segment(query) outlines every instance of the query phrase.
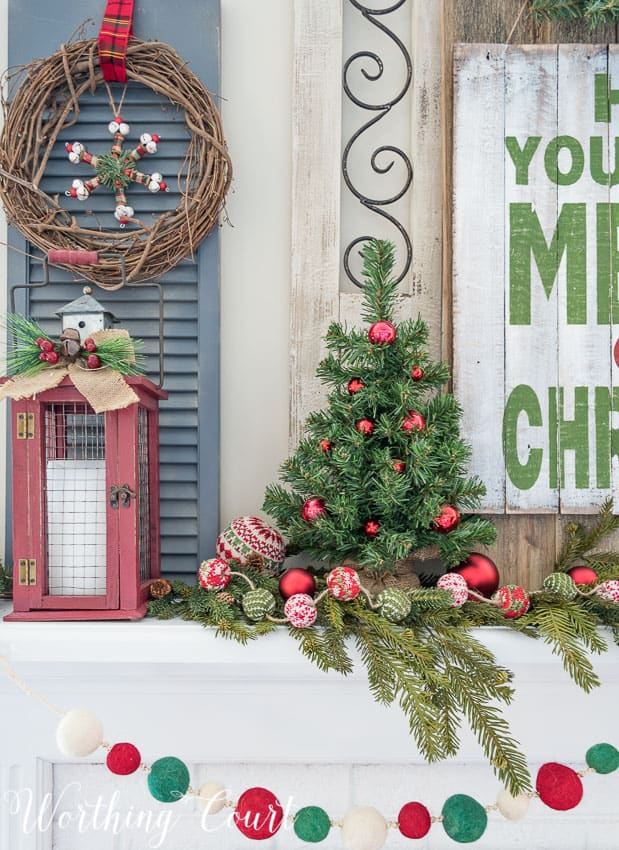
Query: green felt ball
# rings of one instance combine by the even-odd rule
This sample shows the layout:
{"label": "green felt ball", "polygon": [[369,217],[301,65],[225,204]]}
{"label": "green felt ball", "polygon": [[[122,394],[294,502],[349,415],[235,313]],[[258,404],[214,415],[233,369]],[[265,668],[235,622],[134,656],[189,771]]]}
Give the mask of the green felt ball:
{"label": "green felt ball", "polygon": [[320,842],[327,838],[331,828],[331,824],[329,816],[322,808],[314,806],[309,806],[298,811],[294,820],[294,831],[296,836],[303,841],[314,843]]}
{"label": "green felt ball", "polygon": [[544,578],[543,586],[546,591],[556,594],[569,600],[573,600],[577,595],[577,589],[574,581],[568,574],[561,572],[555,572]]}
{"label": "green felt ball", "polygon": [[613,745],[605,743],[600,743],[589,748],[586,754],[586,762],[589,767],[594,769],[597,773],[606,774],[613,772],[619,768],[619,752]]}
{"label": "green felt ball", "polygon": [[150,793],[156,800],[166,803],[176,802],[186,795],[190,782],[188,767],[179,759],[175,757],[164,757],[154,762],[148,775],[148,785]]}
{"label": "green felt ball", "polygon": [[442,807],[443,826],[448,836],[453,840],[460,843],[468,843],[476,841],[483,835],[487,826],[487,813],[481,804],[468,795],[458,794],[448,798]]}
{"label": "green felt ball", "polygon": [[380,612],[383,617],[391,622],[397,623],[406,618],[410,612],[411,608],[411,601],[408,595],[404,592],[396,588],[388,588],[378,593],[377,602],[380,607]]}
{"label": "green felt ball", "polygon": [[249,620],[256,621],[263,620],[266,615],[271,613],[275,606],[275,598],[268,590],[264,589],[249,590],[242,598],[242,608]]}

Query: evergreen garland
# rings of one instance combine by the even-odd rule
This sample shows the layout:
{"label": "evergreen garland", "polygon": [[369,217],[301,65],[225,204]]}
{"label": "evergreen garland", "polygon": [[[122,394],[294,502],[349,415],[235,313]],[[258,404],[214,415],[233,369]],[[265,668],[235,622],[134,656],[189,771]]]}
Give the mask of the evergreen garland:
{"label": "evergreen garland", "polygon": [[616,23],[619,19],[619,0],[532,0],[532,9],[534,18],[537,23],[542,23],[554,20],[564,20],[585,19],[592,29],[600,25]]}

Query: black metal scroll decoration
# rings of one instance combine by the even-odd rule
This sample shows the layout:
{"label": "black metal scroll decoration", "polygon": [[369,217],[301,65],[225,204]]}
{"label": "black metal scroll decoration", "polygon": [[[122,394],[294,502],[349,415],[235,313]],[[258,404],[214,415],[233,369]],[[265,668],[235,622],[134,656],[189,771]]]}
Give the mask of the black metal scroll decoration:
{"label": "black metal scroll decoration", "polygon": [[[390,100],[382,104],[371,104],[354,95],[349,84],[348,77],[349,71],[353,63],[360,59],[370,59],[376,66],[376,71],[369,71],[362,67],[361,72],[365,79],[371,82],[381,79],[384,69],[383,61],[376,52],[367,50],[356,52],[348,58],[343,67],[343,89],[349,99],[357,106],[377,113],[357,130],[345,146],[342,158],[342,168],[344,180],[349,190],[363,206],[391,222],[402,236],[406,247],[406,254],[404,267],[397,279],[399,283],[409,271],[412,259],[412,245],[409,235],[401,223],[385,209],[402,198],[410,188],[413,177],[413,168],[409,157],[399,148],[392,145],[381,145],[372,152],[370,161],[373,171],[378,174],[386,174],[391,170],[397,158],[404,164],[406,171],[406,181],[401,190],[388,198],[369,198],[355,187],[348,169],[348,161],[351,149],[364,132],[384,118],[404,97],[410,89],[413,71],[411,57],[406,47],[396,34],[385,25],[379,17],[398,11],[408,0],[400,0],[383,9],[371,9],[358,0],[349,0],[352,6],[358,10],[367,21],[386,34],[396,45],[401,52],[406,64],[406,81],[400,91]],[[371,236],[361,236],[354,239],[345,250],[343,261],[345,271],[349,279],[357,286],[362,288],[364,284],[355,277],[350,267],[350,253],[358,245],[371,239]],[[381,155],[388,152],[396,157],[383,165],[378,162]]]}

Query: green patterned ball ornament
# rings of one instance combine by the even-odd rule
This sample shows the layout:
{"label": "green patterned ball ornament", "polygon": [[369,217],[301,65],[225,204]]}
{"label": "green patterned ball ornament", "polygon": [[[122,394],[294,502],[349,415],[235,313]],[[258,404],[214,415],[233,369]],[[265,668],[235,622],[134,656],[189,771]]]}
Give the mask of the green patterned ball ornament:
{"label": "green patterned ball ornament", "polygon": [[397,623],[405,619],[411,611],[411,601],[408,595],[402,590],[395,588],[387,588],[379,593],[376,601],[380,608],[380,612],[383,617],[393,623]]}
{"label": "green patterned ball ornament", "polygon": [[443,826],[448,836],[453,840],[459,843],[469,843],[477,841],[485,832],[487,825],[487,813],[482,805],[468,795],[458,794],[448,798],[442,807]]}
{"label": "green patterned ball ornament", "polygon": [[303,841],[310,843],[317,843],[322,841],[328,837],[331,828],[331,824],[329,816],[322,808],[314,806],[309,806],[298,811],[294,819],[294,831],[296,836]]}
{"label": "green patterned ball ornament", "polygon": [[607,743],[600,743],[589,748],[586,754],[586,764],[600,774],[608,774],[613,772],[619,768],[619,752],[614,746]]}
{"label": "green patterned ball ornament", "polygon": [[177,802],[186,795],[190,784],[190,777],[188,768],[181,760],[175,757],[163,757],[154,762],[148,775],[148,785],[151,795],[157,800],[164,803]]}
{"label": "green patterned ball ornament", "polygon": [[575,582],[570,576],[563,572],[554,572],[545,578],[543,584],[544,590],[562,597],[568,600],[572,600],[576,598],[577,594],[577,590]]}
{"label": "green patterned ball ornament", "polygon": [[261,621],[275,609],[275,598],[267,589],[256,589],[246,592],[242,599],[242,607],[245,614],[251,621]]}

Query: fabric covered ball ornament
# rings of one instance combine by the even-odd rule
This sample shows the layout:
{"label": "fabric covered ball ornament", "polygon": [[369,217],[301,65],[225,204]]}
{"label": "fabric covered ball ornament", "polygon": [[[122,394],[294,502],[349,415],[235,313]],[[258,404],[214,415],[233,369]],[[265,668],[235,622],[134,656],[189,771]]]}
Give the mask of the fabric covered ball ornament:
{"label": "fabric covered ball ornament", "polygon": [[446,573],[439,578],[437,582],[437,588],[449,591],[453,600],[449,603],[451,607],[461,607],[468,599],[468,594],[469,588],[464,578],[460,575],[456,573]]}
{"label": "fabric covered ball ornament", "polygon": [[230,581],[230,566],[226,561],[219,557],[206,560],[201,563],[198,572],[198,579],[202,587],[207,590],[221,589],[227,587]]}
{"label": "fabric covered ball ornament", "polygon": [[366,385],[358,378],[354,378],[349,381],[347,387],[347,391],[348,389],[349,394],[353,395],[365,388]]}
{"label": "fabric covered ball ornament", "polygon": [[503,611],[506,618],[515,619],[527,613],[530,605],[530,599],[527,593],[522,587],[515,585],[507,585],[499,588],[494,598],[500,603],[500,607]]}
{"label": "fabric covered ball ornament", "polygon": [[299,594],[314,595],[316,588],[316,583],[314,578],[307,570],[300,568],[293,568],[284,573],[279,580],[279,591],[283,599],[286,600],[295,595]]}
{"label": "fabric covered ball ornament", "polygon": [[164,803],[178,802],[186,795],[190,784],[190,777],[188,768],[180,759],[171,756],[161,758],[154,762],[148,775],[148,788],[154,799]]}
{"label": "fabric covered ball ornament", "polygon": [[608,580],[601,583],[596,589],[596,594],[602,599],[606,601],[619,603],[619,580]]}
{"label": "fabric covered ball ornament", "polygon": [[132,743],[118,743],[113,746],[108,753],[106,761],[106,765],[110,772],[116,775],[130,775],[137,771],[141,763],[141,755],[138,749]]}
{"label": "fabric covered ball ornament", "polygon": [[382,345],[391,345],[395,341],[397,334],[396,327],[390,322],[383,320],[373,323],[368,332],[368,337],[371,343]]}
{"label": "fabric covered ball ornament", "polygon": [[543,585],[544,590],[562,597],[568,600],[573,600],[577,595],[577,589],[573,578],[566,573],[562,572],[555,572],[544,578]]}
{"label": "fabric covered ball ornament", "polygon": [[567,571],[567,575],[569,575],[577,585],[589,585],[596,584],[598,580],[597,573],[589,567],[580,565],[573,567]]}
{"label": "fabric covered ball ornament", "polygon": [[402,807],[398,816],[398,827],[401,834],[406,838],[417,839],[423,838],[429,831],[431,827],[431,817],[427,808],[422,804],[418,802],[409,802]]}
{"label": "fabric covered ball ornament", "polygon": [[342,566],[333,569],[328,575],[326,580],[329,593],[334,598],[341,601],[352,601],[359,595],[361,588],[361,583],[359,575],[355,569],[350,567]]}
{"label": "fabric covered ball ornament", "polygon": [[307,522],[313,522],[322,516],[327,512],[325,501],[322,498],[314,497],[305,502],[302,507],[301,514],[303,519]]}
{"label": "fabric covered ball ornament", "polygon": [[459,843],[468,843],[476,841],[483,835],[487,826],[487,813],[481,804],[468,795],[458,794],[448,798],[442,807],[443,826],[448,836],[453,840]]}
{"label": "fabric covered ball ornament", "polygon": [[423,415],[413,410],[409,410],[407,415],[403,421],[401,426],[402,430],[409,432],[418,432],[424,430],[426,426],[426,421]]}
{"label": "fabric covered ball ornament", "polygon": [[460,523],[460,513],[454,506],[447,504],[442,507],[440,514],[434,519],[432,524],[435,531],[442,533],[447,533],[455,528]]}
{"label": "fabric covered ball ornament", "polygon": [[211,781],[205,783],[200,787],[198,798],[204,809],[207,815],[211,815],[216,814],[222,810],[226,804],[226,788],[220,783]]}
{"label": "fabric covered ball ornament", "polygon": [[608,774],[613,772],[619,768],[619,752],[613,745],[606,743],[601,743],[588,748],[586,755],[586,762],[588,766],[600,774]]}
{"label": "fabric covered ball ornament", "polygon": [[514,797],[505,787],[498,795],[496,805],[501,814],[507,819],[513,821],[517,821],[525,817],[529,809],[530,799],[528,795],[523,793]]}
{"label": "fabric covered ball ornament", "polygon": [[297,812],[294,818],[294,831],[296,836],[303,841],[310,843],[317,843],[322,841],[328,837],[331,828],[331,824],[329,816],[322,808],[314,806],[310,806],[301,809]]}
{"label": "fabric covered ball ornament", "polygon": [[342,823],[341,838],[343,846],[348,850],[380,850],[386,842],[388,829],[387,824],[382,814],[373,807],[367,806],[352,809],[345,816]]}
{"label": "fabric covered ball ornament", "polygon": [[242,607],[245,614],[250,620],[257,622],[263,620],[266,616],[272,612],[275,607],[275,598],[267,589],[259,588],[246,592],[242,599]]}
{"label": "fabric covered ball ornament", "polygon": [[61,719],[56,729],[56,740],[58,748],[63,755],[70,757],[84,757],[91,754],[100,747],[103,740],[103,729],[102,724],[98,717],[90,711],[81,709],[69,710]]}
{"label": "fabric covered ball ornament", "polygon": [[282,537],[277,530],[268,525],[260,517],[245,516],[233,520],[227,528],[218,535],[216,546],[216,555],[227,560],[236,560],[244,565],[250,555],[258,555],[262,557],[266,569],[276,572],[280,570],[286,556],[285,544]]}
{"label": "fabric covered ball ornament", "polygon": [[317,619],[317,609],[314,601],[312,597],[306,594],[297,594],[290,597],[285,603],[284,612],[291,625],[296,628],[302,629],[311,627]]}
{"label": "fabric covered ball ornament", "polygon": [[561,811],[565,811],[573,808],[579,804],[583,795],[583,788],[581,779],[575,771],[567,766],[551,762],[541,766],[538,772],[536,780],[536,789],[542,802],[550,808]]}
{"label": "fabric covered ball ornament", "polygon": [[397,588],[386,588],[379,593],[376,600],[380,608],[380,612],[383,617],[391,622],[396,623],[405,619],[411,611],[411,600],[405,592]]}
{"label": "fabric covered ball ornament", "polygon": [[466,560],[456,567],[448,571],[462,575],[466,582],[469,588],[486,597],[489,598],[497,591],[500,579],[498,569],[492,560],[486,556],[479,553],[471,553]]}
{"label": "fabric covered ball ornament", "polygon": [[272,792],[264,788],[255,787],[247,790],[239,798],[234,814],[234,822],[238,829],[245,837],[255,840],[262,840],[270,838],[278,832],[283,821],[284,813],[280,802]]}

